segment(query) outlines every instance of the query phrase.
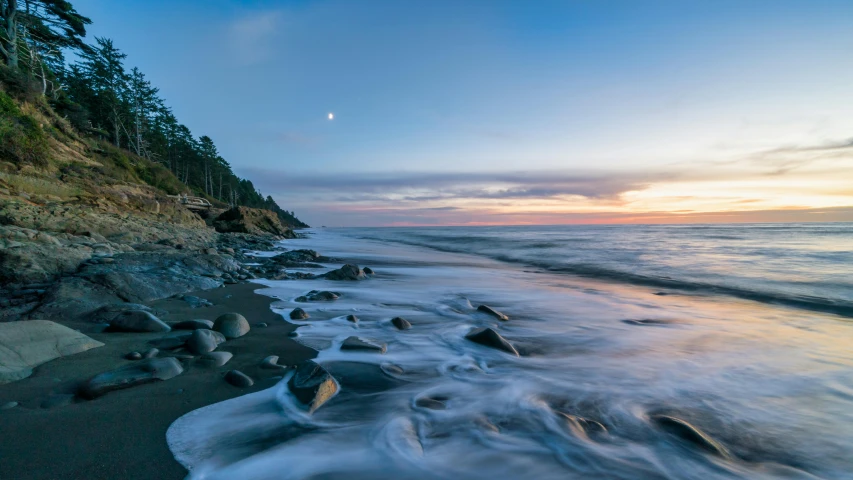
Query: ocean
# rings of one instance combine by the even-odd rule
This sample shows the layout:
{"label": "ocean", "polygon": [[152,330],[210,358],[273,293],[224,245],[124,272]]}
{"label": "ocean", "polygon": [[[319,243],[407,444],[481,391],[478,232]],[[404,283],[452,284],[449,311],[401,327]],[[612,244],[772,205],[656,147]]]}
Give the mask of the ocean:
{"label": "ocean", "polygon": [[[425,479],[566,478],[658,479],[787,478],[853,478],[853,224],[788,224],[770,225],[485,227],[314,229],[305,238],[284,242],[288,249],[311,248],[341,261],[324,265],[331,269],[348,262],[371,267],[377,274],[360,283],[319,280],[259,281],[271,287],[258,292],[278,298],[272,308],[284,315],[299,305],[312,316],[299,322],[297,341],[319,350],[317,361],[335,373],[341,386],[338,395],[310,416],[296,406],[286,387],[287,374],[274,388],[202,408],[174,422],[167,437],[175,458],[191,470],[191,478],[302,479],[421,478]],[[515,347],[519,356],[468,341],[465,334],[478,327],[491,327]],[[352,335],[388,344],[386,354],[340,351],[342,341]],[[298,303],[294,299],[313,289],[337,291],[342,297],[334,302]],[[504,322],[476,310],[483,303],[509,316]],[[409,320],[413,328],[400,332],[389,321],[398,315]],[[350,313],[359,316],[358,324],[344,319]]]}

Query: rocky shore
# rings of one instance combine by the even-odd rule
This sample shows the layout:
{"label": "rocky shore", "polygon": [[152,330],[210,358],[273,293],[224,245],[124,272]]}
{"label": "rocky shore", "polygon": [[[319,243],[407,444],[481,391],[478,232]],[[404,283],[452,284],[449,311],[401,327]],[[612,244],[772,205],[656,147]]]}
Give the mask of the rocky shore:
{"label": "rocky shore", "polygon": [[[289,369],[301,365],[291,381],[294,393],[312,411],[334,393],[335,383],[323,369],[309,360],[317,353],[287,338],[294,327],[270,310],[271,298],[253,293],[263,286],[250,282],[257,278],[308,278],[324,276],[341,280],[365,278],[364,272],[355,266],[314,274],[291,272],[292,268],[318,267],[331,259],[309,250],[288,250],[280,241],[296,235],[267,212],[239,207],[205,220],[175,209],[170,216],[93,212],[81,207],[20,202],[6,205],[0,213],[6,219],[0,227],[0,430],[4,432],[0,447],[0,478],[57,478],[183,478],[187,473],[173,458],[165,444],[165,432],[172,421],[195,408],[275,385]],[[254,256],[256,251],[277,252],[272,256]]]}

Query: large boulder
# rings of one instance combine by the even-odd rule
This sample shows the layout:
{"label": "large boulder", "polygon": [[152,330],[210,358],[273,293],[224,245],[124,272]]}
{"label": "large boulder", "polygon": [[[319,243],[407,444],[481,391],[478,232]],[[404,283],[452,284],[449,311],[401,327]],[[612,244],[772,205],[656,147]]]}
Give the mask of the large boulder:
{"label": "large boulder", "polygon": [[222,315],[221,315],[215,320],[213,329],[223,334],[228,339],[232,339],[240,337],[249,332],[250,328],[248,321],[241,315],[237,313],[227,313]]}
{"label": "large boulder", "polygon": [[287,384],[288,389],[293,395],[309,412],[313,412],[331,398],[338,390],[338,384],[327,370],[312,360],[306,360],[299,364]]}
{"label": "large boulder", "polygon": [[183,372],[183,368],[178,360],[172,357],[146,359],[118,369],[99,374],[82,385],[78,393],[81,397],[92,399],[99,397],[111,391],[133,387],[138,385],[171,379]]}
{"label": "large boulder", "polygon": [[507,352],[515,356],[519,356],[518,352],[513,345],[501,336],[501,335],[491,328],[484,327],[472,329],[465,337],[467,339],[475,343]]}
{"label": "large boulder", "polygon": [[219,232],[227,233],[231,232],[236,233],[246,233],[256,235],[275,235],[293,239],[294,235],[292,229],[281,224],[280,220],[273,211],[239,206],[230,209],[218,216],[213,222],[214,228]]}
{"label": "large boulder", "polygon": [[54,322],[43,320],[30,320],[16,322],[0,323],[0,384],[7,383],[25,378],[32,374],[33,368],[53,359],[78,353],[97,347],[103,346],[103,343],[94,340],[85,335]]}
{"label": "large boulder", "polygon": [[326,279],[333,280],[361,280],[367,278],[363,271],[356,265],[352,264],[347,264],[339,269],[330,271],[323,275]]}
{"label": "large boulder", "polygon": [[171,327],[148,311],[138,310],[125,311],[116,316],[110,323],[110,330],[124,332],[167,332],[171,331]]}

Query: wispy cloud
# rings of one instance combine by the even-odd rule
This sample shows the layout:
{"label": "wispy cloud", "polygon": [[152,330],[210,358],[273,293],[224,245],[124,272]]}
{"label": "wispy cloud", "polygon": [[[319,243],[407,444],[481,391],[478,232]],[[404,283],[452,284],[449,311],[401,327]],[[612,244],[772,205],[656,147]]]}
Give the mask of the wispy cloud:
{"label": "wispy cloud", "polygon": [[243,65],[252,65],[267,59],[274,53],[275,40],[283,19],[283,12],[275,10],[255,12],[235,20],[228,28],[228,45],[232,59]]}

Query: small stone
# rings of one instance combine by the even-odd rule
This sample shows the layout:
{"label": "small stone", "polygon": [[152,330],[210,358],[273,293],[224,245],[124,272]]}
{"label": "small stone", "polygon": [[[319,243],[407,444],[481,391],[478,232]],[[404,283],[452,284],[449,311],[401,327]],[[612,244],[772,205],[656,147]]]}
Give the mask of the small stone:
{"label": "small stone", "polygon": [[199,329],[193,331],[193,332],[186,344],[187,349],[192,353],[197,355],[210,352],[216,349],[217,345],[220,343],[212,330],[203,329]]}
{"label": "small stone", "polygon": [[16,407],[20,404],[19,403],[15,401],[10,401],[0,405],[0,410],[6,410],[11,409]]}
{"label": "small stone", "polygon": [[358,323],[359,320],[358,317],[352,314],[348,314],[350,315],[347,315],[346,320],[353,323]]}
{"label": "small stone", "polygon": [[269,327],[267,326],[269,325],[265,322],[261,322],[255,325],[258,327],[263,328]]}
{"label": "small stone", "polygon": [[250,387],[254,385],[254,381],[250,377],[243,373],[237,370],[232,370],[227,372],[224,378],[230,384],[236,387],[241,388],[246,388]]}
{"label": "small stone", "polygon": [[498,319],[502,321],[508,321],[509,317],[502,313],[486,305],[480,305],[477,307],[477,311],[485,313]]}
{"label": "small stone", "polygon": [[371,268],[367,267],[364,267],[362,270],[364,274],[371,275],[375,274],[374,273],[374,272]]}
{"label": "small stone", "polygon": [[249,332],[250,328],[248,321],[241,315],[237,313],[227,313],[218,317],[214,323],[214,330],[221,332],[226,338],[231,339],[238,338]]}
{"label": "small stone", "polygon": [[124,311],[116,316],[110,323],[111,330],[123,332],[169,332],[172,328],[155,316],[148,312],[140,310]]}
{"label": "small stone", "polygon": [[515,347],[494,330],[490,328],[484,327],[472,329],[465,337],[467,339],[473,342],[486,346],[504,351],[518,357],[519,355]]}
{"label": "small stone", "polygon": [[198,319],[192,320],[182,321],[172,325],[172,328],[178,330],[186,330],[209,329],[213,329],[214,324],[211,320]]}
{"label": "small stone", "polygon": [[226,364],[233,356],[232,352],[220,351],[215,351],[213,352],[205,353],[196,361],[197,365],[209,368],[217,368]]}
{"label": "small stone", "polygon": [[391,320],[391,322],[397,329],[402,330],[407,330],[412,327],[411,323],[407,320],[401,317],[396,317]]}
{"label": "small stone", "polygon": [[143,360],[144,359],[150,359],[155,358],[159,354],[159,350],[156,348],[152,348],[148,350],[142,355]]}
{"label": "small stone", "polygon": [[129,353],[124,357],[128,360],[132,360],[134,361],[138,360],[141,360],[143,357],[141,353],[136,351],[134,351]]}
{"label": "small stone", "polygon": [[338,391],[338,385],[329,372],[317,363],[311,360],[307,360],[302,362],[298,365],[294,374],[288,382],[288,388],[297,400],[311,412],[313,412],[331,398]]}
{"label": "small stone", "polygon": [[384,354],[387,348],[386,344],[369,339],[365,339],[355,336],[350,336],[342,342],[340,349],[343,350],[368,351],[375,351]]}
{"label": "small stone", "polygon": [[291,319],[296,320],[301,320],[309,318],[309,314],[306,312],[301,308],[295,308],[289,315]]}
{"label": "small stone", "polygon": [[299,336],[298,332],[295,330],[290,332],[286,335],[289,337],[294,338]]}
{"label": "small stone", "polygon": [[263,359],[260,364],[260,368],[269,369],[284,369],[288,367],[281,365],[278,364],[279,357],[275,355],[271,355]]}

